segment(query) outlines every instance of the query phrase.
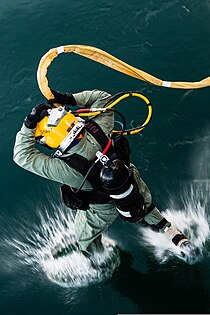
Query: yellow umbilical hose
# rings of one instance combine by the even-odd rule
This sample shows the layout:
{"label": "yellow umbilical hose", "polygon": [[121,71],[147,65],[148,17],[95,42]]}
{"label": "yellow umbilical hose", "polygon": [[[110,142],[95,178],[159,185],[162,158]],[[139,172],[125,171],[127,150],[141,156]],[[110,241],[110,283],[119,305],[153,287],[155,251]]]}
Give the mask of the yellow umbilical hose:
{"label": "yellow umbilical hose", "polygon": [[47,74],[47,70],[52,61],[61,53],[67,53],[71,52],[85,57],[107,66],[111,68],[140,80],[159,86],[171,88],[186,89],[195,89],[210,86],[210,76],[200,81],[196,82],[177,82],[165,81],[155,77],[149,74],[126,63],[102,50],[95,47],[82,45],[67,45],[50,49],[41,59],[38,67],[37,74],[37,79],[39,87],[42,93],[47,99],[51,99],[54,97],[48,85]]}

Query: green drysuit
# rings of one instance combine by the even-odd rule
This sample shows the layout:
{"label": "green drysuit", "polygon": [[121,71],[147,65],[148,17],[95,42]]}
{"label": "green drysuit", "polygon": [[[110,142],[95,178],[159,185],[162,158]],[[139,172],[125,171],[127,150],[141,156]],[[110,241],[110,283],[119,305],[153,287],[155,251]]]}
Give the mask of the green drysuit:
{"label": "green drysuit", "polygon": [[[36,129],[29,129],[23,124],[22,128],[17,134],[14,149],[14,160],[18,165],[31,172],[48,179],[77,188],[79,187],[83,179],[82,175],[68,165],[62,160],[58,158],[54,158],[38,151],[34,146],[35,142],[34,134]],[[96,247],[100,246],[100,234],[104,231],[112,224],[118,215],[118,212],[114,204],[111,202],[106,204],[90,204],[90,208],[86,211],[77,211],[75,218],[75,228],[76,238],[79,246],[82,251],[91,252]],[[91,91],[84,91],[80,93],[73,94],[78,106],[84,108],[96,107],[98,108],[103,107],[110,96],[108,93],[97,90]],[[102,149],[99,144],[92,135],[85,131],[84,137],[80,141],[80,142],[70,149],[65,155],[69,155],[76,153],[90,160],[94,159],[97,151]],[[100,126],[106,135],[110,134],[113,128],[114,122],[114,113],[109,111],[101,115],[96,116],[94,119]],[[139,173],[135,166],[131,164],[133,169],[135,178],[138,184],[140,192],[144,197],[146,204],[149,206],[152,200],[151,195],[147,187],[140,177]],[[164,218],[160,213],[156,207],[145,217],[145,221],[150,224],[156,224]],[[93,190],[90,184],[87,180],[82,189],[85,190]]]}

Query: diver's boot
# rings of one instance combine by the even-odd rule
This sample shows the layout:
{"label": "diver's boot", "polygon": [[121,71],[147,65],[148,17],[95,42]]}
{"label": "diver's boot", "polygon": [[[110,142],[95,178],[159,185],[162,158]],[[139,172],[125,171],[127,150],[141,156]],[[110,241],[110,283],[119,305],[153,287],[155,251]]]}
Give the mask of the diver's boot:
{"label": "diver's boot", "polygon": [[167,222],[166,218],[163,218],[162,220],[155,225],[149,225],[144,219],[140,221],[140,223],[142,226],[151,228],[152,230],[156,232],[163,233],[166,237],[168,240],[172,241],[175,245],[180,247],[185,246],[190,243],[190,242],[186,236],[182,233],[174,226],[168,221]]}
{"label": "diver's boot", "polygon": [[200,255],[201,257],[201,253],[198,247],[191,243],[189,239],[174,226],[172,225],[168,227],[163,231],[163,232],[167,238],[168,239],[172,241],[176,246],[180,247],[181,251],[181,258],[189,264],[193,264],[198,261],[199,257]]}
{"label": "diver's boot", "polygon": [[[180,234],[178,235],[179,234],[174,235],[173,239],[171,240],[173,241],[175,245],[179,246],[181,249],[181,257],[184,261],[190,265],[192,265],[201,260],[203,256],[202,251],[200,248],[195,245],[185,236],[177,230]],[[177,240],[179,242],[176,244]],[[167,234],[167,231],[166,232]],[[180,235],[182,236],[179,236]]]}
{"label": "diver's boot", "polygon": [[180,258],[182,259],[189,264],[192,264],[198,261],[198,257],[202,256],[200,249],[193,244],[191,242],[187,237],[168,221],[164,218],[157,224],[155,225],[149,225],[144,219],[139,223],[145,227],[150,227],[153,231],[164,234],[166,238],[170,241],[175,245],[181,249],[180,254]]}
{"label": "diver's boot", "polygon": [[190,242],[188,238],[174,226],[172,225],[168,226],[163,230],[163,232],[167,239],[171,240],[175,245],[179,247],[183,247],[187,246]]}

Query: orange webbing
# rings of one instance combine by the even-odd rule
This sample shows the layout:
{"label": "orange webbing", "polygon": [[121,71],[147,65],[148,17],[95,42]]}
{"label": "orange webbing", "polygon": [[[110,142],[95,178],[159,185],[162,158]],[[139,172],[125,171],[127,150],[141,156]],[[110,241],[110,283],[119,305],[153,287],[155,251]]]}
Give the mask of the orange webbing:
{"label": "orange webbing", "polygon": [[158,86],[162,86],[170,88],[187,89],[192,89],[201,88],[205,87],[210,86],[210,76],[200,81],[196,82],[178,82],[164,81],[151,75],[128,64],[109,54],[102,50],[95,47],[82,45],[68,45],[50,49],[41,59],[38,67],[37,74],[37,79],[39,87],[43,95],[48,99],[54,98],[48,85],[47,74],[47,70],[52,61],[62,52],[66,53],[71,52],[75,53],[100,63],[118,71],[138,79]]}

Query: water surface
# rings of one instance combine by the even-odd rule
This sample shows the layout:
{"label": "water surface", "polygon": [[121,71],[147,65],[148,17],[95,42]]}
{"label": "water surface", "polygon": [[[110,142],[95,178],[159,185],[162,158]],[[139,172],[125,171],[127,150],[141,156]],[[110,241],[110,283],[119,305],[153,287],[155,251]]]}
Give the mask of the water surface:
{"label": "water surface", "polygon": [[[1,175],[1,216],[0,227],[1,235],[0,260],[1,264],[0,279],[0,310],[3,315],[22,314],[57,314],[98,314],[139,313],[210,313],[210,258],[205,258],[198,264],[191,266],[174,259],[164,264],[160,264],[148,248],[138,243],[136,228],[117,220],[110,229],[109,235],[116,240],[127,253],[121,270],[108,282],[89,286],[85,288],[65,289],[49,282],[43,273],[34,273],[30,267],[20,263],[15,257],[11,249],[5,246],[4,238],[24,239],[23,226],[40,225],[37,213],[45,208],[50,212],[54,211],[48,198],[49,190],[54,204],[58,197],[58,185],[38,177],[17,167],[12,160],[12,153],[15,136],[21,125],[24,118],[34,105],[44,101],[36,83],[36,72],[39,61],[43,54],[53,47],[68,44],[84,44],[98,47],[135,66],[165,80],[198,81],[209,75],[210,63],[209,59],[210,39],[210,2],[206,0],[201,1],[191,0],[164,0],[98,1],[8,0],[0,0],[0,31],[1,113],[0,117]],[[174,90],[155,87],[131,78],[78,56],[67,55],[55,60],[49,71],[50,86],[61,91],[75,92],[87,89],[103,89],[113,94],[124,90],[141,90],[151,101],[154,108],[153,121],[142,133],[131,138],[132,158],[151,190],[158,207],[164,211],[172,202],[177,209],[183,209],[183,191],[193,183],[203,181],[209,185],[209,166],[210,111],[209,107],[210,89],[190,90]],[[119,107],[125,114],[130,125],[143,120],[145,111],[134,103],[126,101]],[[199,185],[198,190],[202,196],[204,188]]]}

